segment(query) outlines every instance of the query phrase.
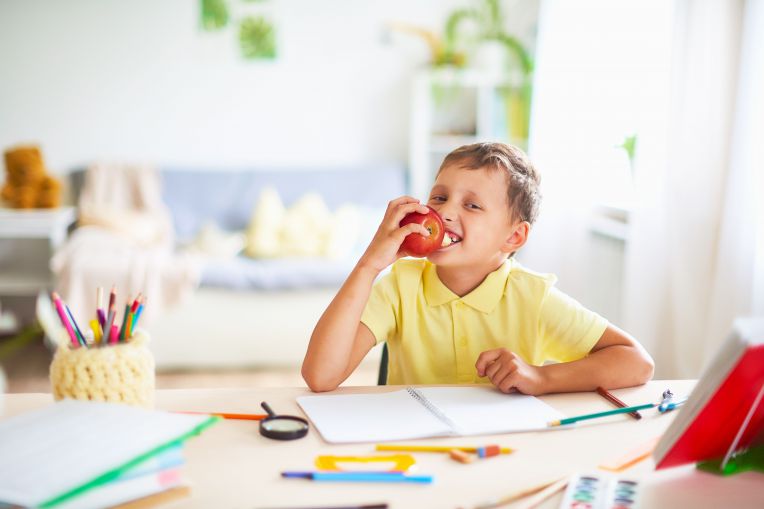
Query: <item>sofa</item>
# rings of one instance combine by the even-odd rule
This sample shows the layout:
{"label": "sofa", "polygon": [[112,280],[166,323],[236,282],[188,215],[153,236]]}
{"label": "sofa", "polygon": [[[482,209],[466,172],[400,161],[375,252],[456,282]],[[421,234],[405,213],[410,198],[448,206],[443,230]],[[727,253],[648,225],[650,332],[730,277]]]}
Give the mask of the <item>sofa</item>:
{"label": "sofa", "polygon": [[[218,368],[279,366],[297,367],[301,363],[314,325],[339,288],[373,235],[389,200],[406,193],[407,179],[405,168],[395,165],[380,165],[349,168],[256,168],[234,169],[166,167],[160,169],[163,200],[170,212],[178,249],[191,243],[205,225],[213,224],[223,232],[243,231],[251,221],[253,210],[264,188],[276,189],[287,207],[308,193],[317,193],[331,211],[349,203],[359,212],[360,232],[351,250],[339,259],[292,257],[260,259],[239,255],[229,258],[209,258],[202,261],[198,288],[178,306],[165,310],[151,321],[152,348],[159,369]],[[84,171],[72,172],[72,185],[75,195],[82,184]],[[376,347],[364,362],[370,364],[379,364],[381,349]]]}

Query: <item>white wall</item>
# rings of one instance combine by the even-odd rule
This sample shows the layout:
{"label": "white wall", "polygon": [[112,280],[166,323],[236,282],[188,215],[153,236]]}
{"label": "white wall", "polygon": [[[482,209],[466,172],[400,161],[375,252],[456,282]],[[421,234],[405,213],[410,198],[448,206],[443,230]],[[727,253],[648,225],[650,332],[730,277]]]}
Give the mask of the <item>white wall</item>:
{"label": "white wall", "polygon": [[[405,21],[441,31],[445,17],[454,7],[472,5],[469,0],[383,0],[274,0],[267,5],[277,18],[280,59],[271,63],[250,63],[238,58],[234,39],[236,32],[230,28],[221,35],[201,32],[198,28],[199,0],[3,0],[0,4],[0,148],[26,141],[41,143],[50,169],[59,171],[100,158],[172,164],[238,166],[254,164],[319,165],[375,161],[406,161],[410,81],[413,69],[427,62],[428,52],[422,40],[397,33],[384,35],[386,22]],[[538,6],[536,1],[516,0],[505,3],[511,30],[532,41]]]}

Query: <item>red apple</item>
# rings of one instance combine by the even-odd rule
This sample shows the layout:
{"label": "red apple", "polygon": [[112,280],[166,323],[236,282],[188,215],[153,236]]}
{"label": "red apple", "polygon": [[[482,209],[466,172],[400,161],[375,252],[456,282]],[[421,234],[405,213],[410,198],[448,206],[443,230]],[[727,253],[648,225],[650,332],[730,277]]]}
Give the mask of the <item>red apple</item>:
{"label": "red apple", "polygon": [[418,223],[425,227],[430,233],[427,237],[419,233],[412,233],[407,236],[402,243],[401,248],[404,252],[410,256],[419,257],[425,257],[441,247],[445,231],[443,223],[438,213],[430,207],[427,214],[411,213],[405,216],[400,223],[400,227],[410,223]]}

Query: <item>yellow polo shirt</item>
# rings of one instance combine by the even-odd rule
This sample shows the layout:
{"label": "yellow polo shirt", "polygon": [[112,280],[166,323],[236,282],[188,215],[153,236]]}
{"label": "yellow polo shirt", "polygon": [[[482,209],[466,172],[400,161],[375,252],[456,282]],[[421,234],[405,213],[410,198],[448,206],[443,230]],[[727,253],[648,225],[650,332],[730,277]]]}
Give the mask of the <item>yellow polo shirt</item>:
{"label": "yellow polo shirt", "polygon": [[424,259],[401,259],[394,264],[391,271],[375,283],[361,320],[373,333],[377,342],[387,341],[389,350],[388,384],[411,384],[489,383],[488,378],[478,378],[475,366],[479,354],[487,350],[504,347],[516,353],[528,364],[540,365],[549,360],[563,362],[576,360],[586,356],[608,326],[607,320],[586,308],[554,287],[556,276],[538,274],[524,268],[514,259],[509,259],[470,293],[461,298],[446,287],[437,276],[435,265]]}

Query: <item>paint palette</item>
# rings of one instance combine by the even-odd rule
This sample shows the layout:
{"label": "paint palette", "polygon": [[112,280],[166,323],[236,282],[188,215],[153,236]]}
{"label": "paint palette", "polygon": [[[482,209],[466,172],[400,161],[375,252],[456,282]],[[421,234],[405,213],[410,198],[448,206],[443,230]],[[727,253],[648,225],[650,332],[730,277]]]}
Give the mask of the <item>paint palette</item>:
{"label": "paint palette", "polygon": [[589,475],[575,475],[571,478],[559,509],[633,509],[638,507],[638,492],[639,486],[637,481],[612,476],[597,474]]}

